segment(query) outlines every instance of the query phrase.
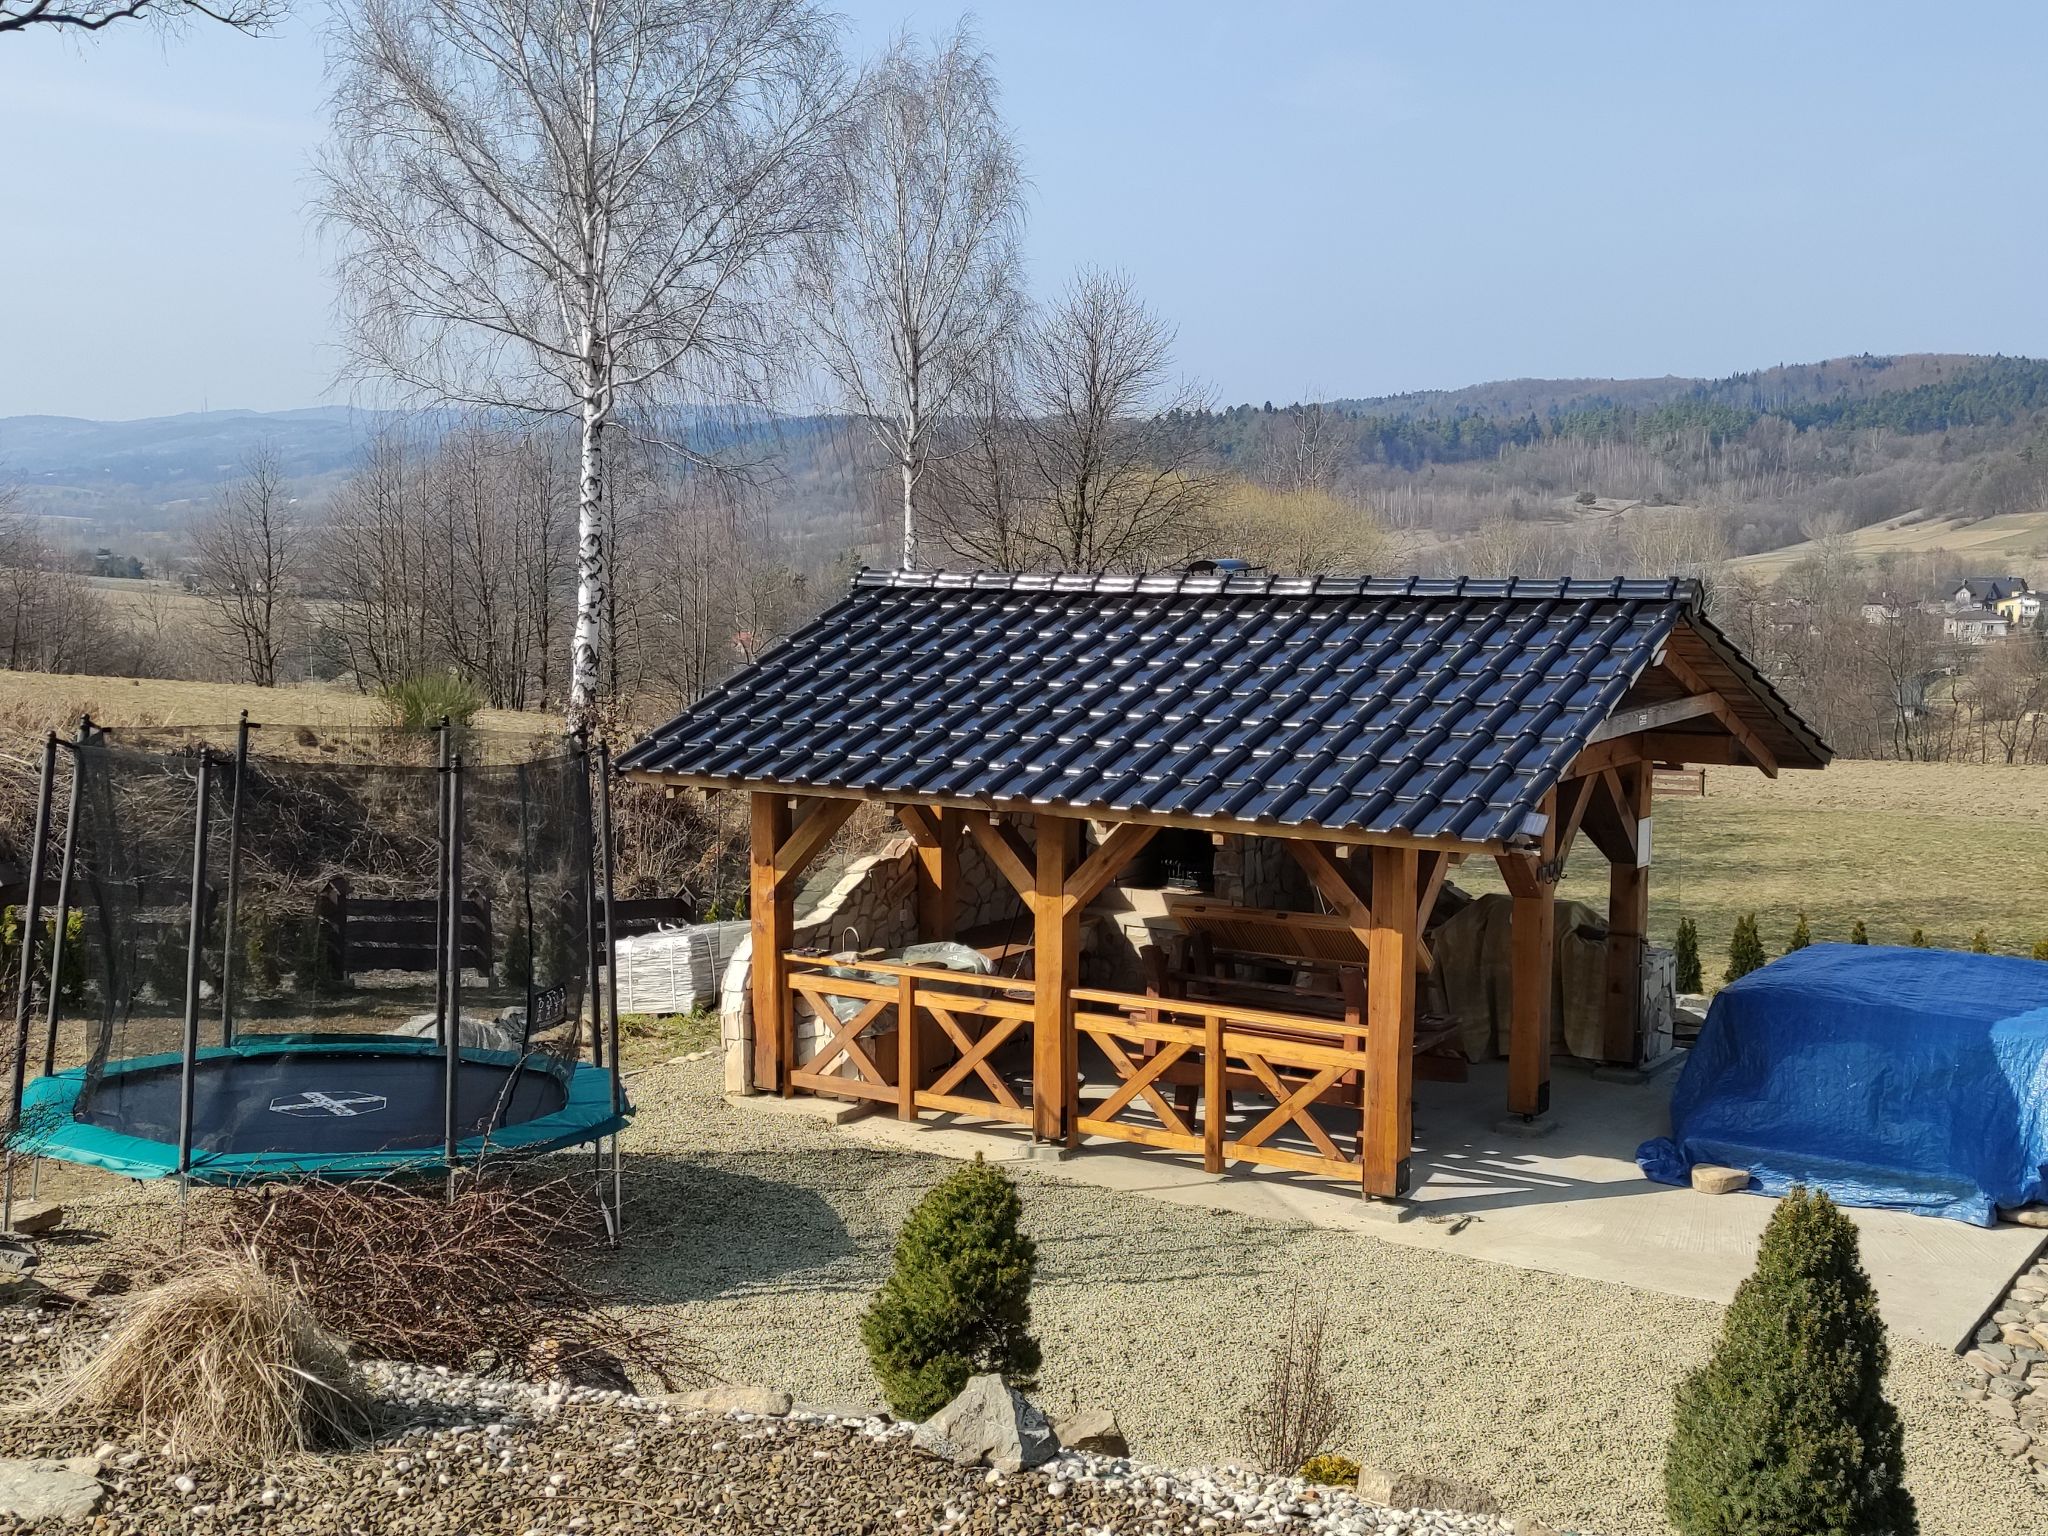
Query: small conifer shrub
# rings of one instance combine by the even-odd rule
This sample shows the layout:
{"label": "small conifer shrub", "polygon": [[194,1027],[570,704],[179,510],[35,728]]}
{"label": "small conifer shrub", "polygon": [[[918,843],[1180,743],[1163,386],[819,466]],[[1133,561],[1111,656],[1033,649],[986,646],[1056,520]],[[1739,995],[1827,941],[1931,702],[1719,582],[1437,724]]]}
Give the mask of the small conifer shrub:
{"label": "small conifer shrub", "polygon": [[1931,947],[1923,928],[1915,927],[1908,942],[1913,947]]}
{"label": "small conifer shrub", "polygon": [[1799,915],[1787,947],[1787,954],[1811,946],[1812,936],[1807,916],[1802,909]]}
{"label": "small conifer shrub", "polygon": [[1973,953],[1984,954],[1989,954],[1993,952],[1986,930],[1980,927],[1973,935],[1970,948]]}
{"label": "small conifer shrub", "polygon": [[1700,993],[1704,988],[1697,925],[1691,918],[1682,918],[1679,923],[1674,948],[1676,988],[1680,993]]}
{"label": "small conifer shrub", "polygon": [[1009,1177],[979,1158],[942,1180],[921,1200],[898,1235],[894,1269],[862,1318],[862,1339],[891,1410],[907,1420],[922,1421],[954,1399],[972,1375],[994,1373],[1016,1388],[1033,1386],[1042,1352],[1030,1332],[1030,1290],[1035,1269],[1035,1243],[1020,1230],[1021,1202]]}
{"label": "small conifer shrub", "polygon": [[1731,983],[1768,963],[1759,935],[1755,913],[1751,913],[1737,920],[1731,940],[1728,965],[1723,980]]}
{"label": "small conifer shrub", "polygon": [[1680,1385],[1666,1465],[1667,1513],[1680,1536],[1752,1536],[1827,1532],[1839,1536],[1914,1536],[1918,1529],[1915,1505],[1903,1482],[1903,1443],[1900,1417],[1882,1393],[1889,1351],[1873,1288],[1860,1263],[1856,1227],[1826,1196],[1796,1187],[1780,1204],[1763,1237],[1757,1267],[1736,1292],[1713,1357]]}
{"label": "small conifer shrub", "polygon": [[1869,945],[1870,939],[1864,920],[1858,919],[1853,924],[1849,943],[1857,945]]}

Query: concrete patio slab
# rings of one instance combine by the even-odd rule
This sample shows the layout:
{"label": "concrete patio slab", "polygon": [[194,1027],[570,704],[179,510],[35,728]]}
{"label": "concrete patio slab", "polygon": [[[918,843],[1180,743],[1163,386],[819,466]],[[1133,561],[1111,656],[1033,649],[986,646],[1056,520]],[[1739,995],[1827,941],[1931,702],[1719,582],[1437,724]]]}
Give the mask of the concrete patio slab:
{"label": "concrete patio slab", "polygon": [[[1172,1202],[1357,1233],[1378,1240],[1453,1252],[1496,1263],[1725,1303],[1753,1266],[1759,1238],[1776,1202],[1753,1194],[1712,1195],[1653,1183],[1642,1176],[1632,1157],[1641,1140],[1667,1133],[1671,1073],[1634,1085],[1596,1081],[1590,1072],[1559,1064],[1553,1084],[1555,1132],[1536,1141],[1505,1135],[1497,1129],[1505,1093],[1505,1067],[1477,1066],[1468,1084],[1418,1083],[1412,1200],[1404,1207],[1374,1206],[1336,1183],[1246,1166],[1209,1176],[1196,1161],[1098,1138],[1085,1142],[1080,1156],[1040,1165],[1043,1175]],[[2048,1233],[2021,1227],[1978,1228],[1954,1221],[1879,1210],[1855,1210],[1864,1260],[1891,1328],[1942,1348],[1960,1347],[2021,1269],[2048,1243]],[[905,1124],[883,1112],[846,1123],[840,1132],[867,1144],[958,1158],[1023,1159],[1030,1142],[1016,1126],[948,1118]],[[784,1100],[738,1101],[785,1112]]]}

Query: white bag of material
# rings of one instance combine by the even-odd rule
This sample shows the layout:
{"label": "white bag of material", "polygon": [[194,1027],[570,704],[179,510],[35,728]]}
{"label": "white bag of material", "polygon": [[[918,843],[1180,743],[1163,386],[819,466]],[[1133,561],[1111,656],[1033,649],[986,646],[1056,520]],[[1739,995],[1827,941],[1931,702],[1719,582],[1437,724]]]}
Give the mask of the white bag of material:
{"label": "white bag of material", "polygon": [[716,999],[724,969],[739,941],[751,931],[748,922],[736,921],[663,929],[642,936],[623,938],[618,942],[618,1003],[622,1012],[661,1014],[685,1013]]}

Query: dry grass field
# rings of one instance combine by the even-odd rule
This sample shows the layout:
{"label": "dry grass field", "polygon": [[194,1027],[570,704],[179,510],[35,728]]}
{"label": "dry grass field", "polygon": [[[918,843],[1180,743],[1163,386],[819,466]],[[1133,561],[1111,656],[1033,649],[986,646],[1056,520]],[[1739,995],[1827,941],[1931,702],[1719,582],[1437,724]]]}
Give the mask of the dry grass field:
{"label": "dry grass field", "polygon": [[[1821,773],[1786,773],[1774,781],[1748,770],[1710,769],[1706,799],[1661,798],[1655,809],[1651,932],[1668,944],[1682,915],[1697,921],[1709,975],[1716,974],[1736,917],[1756,911],[1768,949],[1780,950],[1803,909],[1817,939],[1845,939],[1859,917],[1876,943],[1904,943],[1916,926],[1936,945],[1965,948],[1980,927],[1999,950],[2024,954],[2048,934],[2041,855],[2048,850],[2048,768],[1839,761]],[[380,702],[342,687],[276,687],[0,672],[0,727],[19,741],[50,728],[67,729],[82,711],[107,724],[191,725],[230,722],[245,707],[256,721],[337,729],[381,723]],[[1582,840],[1567,871],[1563,894],[1604,908],[1607,875],[1596,850]],[[485,710],[476,723],[482,728],[540,733],[559,727],[553,714]],[[1500,889],[1492,870],[1468,862],[1456,878],[1469,890]]]}
{"label": "dry grass field", "polygon": [[[1887,552],[1918,555],[1941,549],[1966,558],[1972,572],[2030,574],[2048,564],[2048,512],[2028,511],[1972,520],[1929,516],[1915,511],[1864,527],[1846,535],[1848,547],[1858,556],[1866,559]],[[1734,564],[1748,573],[1773,580],[1794,564],[1815,552],[1812,543],[1802,542],[1737,559]]]}
{"label": "dry grass field", "polygon": [[[1916,926],[1937,946],[1966,948],[1980,927],[1998,951],[2025,954],[2048,933],[2040,855],[2048,843],[2048,768],[1854,761],[1839,761],[1820,773],[1786,773],[1774,782],[1751,770],[1709,769],[1706,799],[1660,798],[1654,809],[1651,929],[1656,941],[1669,944],[1682,915],[1695,919],[1710,984],[1718,975],[1736,918],[1755,911],[1767,950],[1781,952],[1802,910],[1817,940],[1848,940],[1853,922],[1863,920],[1874,943],[1906,943]],[[1567,868],[1562,894],[1605,909],[1606,869],[1596,850],[1581,839]],[[1494,873],[1468,863],[1457,878],[1469,890],[1501,889]]]}
{"label": "dry grass field", "polygon": [[[11,736],[35,735],[47,729],[70,730],[82,712],[107,725],[185,726],[232,723],[245,708],[256,722],[341,729],[385,724],[381,701],[347,688],[328,685],[293,685],[274,688],[200,682],[0,671],[0,718]],[[540,732],[559,728],[560,718],[549,713],[484,710],[475,719],[479,729]]]}

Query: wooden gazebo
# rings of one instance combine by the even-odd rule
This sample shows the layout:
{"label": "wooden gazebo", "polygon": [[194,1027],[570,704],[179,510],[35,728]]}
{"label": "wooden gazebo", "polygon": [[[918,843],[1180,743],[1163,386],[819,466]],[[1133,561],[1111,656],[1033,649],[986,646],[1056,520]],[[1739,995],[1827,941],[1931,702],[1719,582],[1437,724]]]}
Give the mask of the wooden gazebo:
{"label": "wooden gazebo", "polygon": [[[1513,898],[1508,1111],[1531,1118],[1547,1110],[1554,888],[1582,832],[1611,865],[1604,1055],[1635,1061],[1648,898],[1651,770],[1664,765],[1821,768],[1830,752],[1705,616],[1697,585],[1684,581],[1278,579],[1206,574],[1139,578],[862,572],[846,599],[625,754],[621,767],[641,777],[751,795],[753,1078],[760,1089],[879,1099],[907,1118],[937,1112],[1011,1120],[1046,1142],[1105,1136],[1200,1154],[1212,1170],[1238,1160],[1356,1178],[1367,1196],[1396,1199],[1408,1190],[1417,972],[1431,964],[1420,931],[1448,870],[1467,857],[1494,859]],[[1091,989],[1078,985],[1081,913],[1163,827],[1278,839],[1367,954],[1364,1016],[1358,1021]],[[862,800],[889,805],[918,848],[918,921],[925,939],[951,938],[963,839],[1011,883],[1031,916],[1032,975],[1028,982],[864,961],[855,972],[791,950],[794,893],[804,871]],[[827,1024],[823,1046],[797,1060],[795,1013],[801,999]],[[1029,1039],[1028,1083],[995,1070],[998,1054]],[[1358,1110],[1356,1143],[1311,1111],[1333,1103]],[[1109,1069],[1107,1093],[1084,1092],[1083,1044]],[[1232,1118],[1233,1092],[1271,1107]],[[1193,1080],[1200,1111],[1163,1090]],[[872,1047],[893,1027],[892,1055]]]}

